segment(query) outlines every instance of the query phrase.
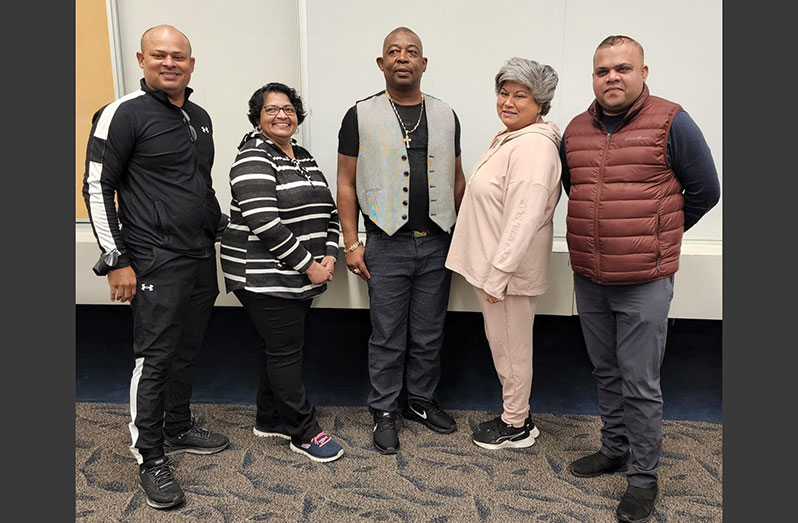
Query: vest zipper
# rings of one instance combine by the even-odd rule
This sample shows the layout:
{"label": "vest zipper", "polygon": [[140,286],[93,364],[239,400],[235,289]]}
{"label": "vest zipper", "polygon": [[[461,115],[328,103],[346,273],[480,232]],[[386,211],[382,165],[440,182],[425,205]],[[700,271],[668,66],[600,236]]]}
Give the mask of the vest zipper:
{"label": "vest zipper", "polygon": [[660,264],[661,259],[660,236],[660,217],[659,212],[657,212],[656,221],[656,236],[657,248],[656,255],[657,253],[656,262],[656,268],[661,275],[662,271]]}
{"label": "vest zipper", "polygon": [[596,197],[594,201],[594,227],[595,261],[596,280],[601,281],[601,275],[600,262],[601,254],[598,225],[599,225],[599,204],[601,197],[601,190],[603,186],[603,182],[606,163],[606,159],[612,133],[608,132],[607,137],[600,164],[599,178],[598,180]]}

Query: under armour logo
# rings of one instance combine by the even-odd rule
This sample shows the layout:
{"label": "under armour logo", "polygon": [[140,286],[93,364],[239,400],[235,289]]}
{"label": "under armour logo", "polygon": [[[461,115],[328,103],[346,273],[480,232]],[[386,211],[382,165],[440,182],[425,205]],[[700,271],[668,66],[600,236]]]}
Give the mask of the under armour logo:
{"label": "under armour logo", "polygon": [[209,127],[203,126],[202,125],[201,129],[204,133],[209,134],[210,132]]}
{"label": "under armour logo", "polygon": [[145,284],[141,284],[141,290],[144,291],[153,291],[154,289],[154,285],[152,284],[147,285]]}

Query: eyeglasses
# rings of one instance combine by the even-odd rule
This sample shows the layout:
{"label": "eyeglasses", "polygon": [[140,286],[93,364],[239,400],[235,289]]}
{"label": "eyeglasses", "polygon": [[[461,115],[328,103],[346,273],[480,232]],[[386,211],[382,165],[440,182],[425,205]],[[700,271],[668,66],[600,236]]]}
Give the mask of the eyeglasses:
{"label": "eyeglasses", "polygon": [[280,107],[273,105],[268,105],[263,107],[264,112],[269,116],[275,116],[282,110],[286,116],[292,116],[296,115],[296,110],[294,106],[288,105]]}
{"label": "eyeglasses", "polygon": [[187,126],[189,130],[191,143],[197,142],[197,133],[195,129],[191,124],[190,118],[188,114],[181,107],[180,109],[183,115],[183,121]]}

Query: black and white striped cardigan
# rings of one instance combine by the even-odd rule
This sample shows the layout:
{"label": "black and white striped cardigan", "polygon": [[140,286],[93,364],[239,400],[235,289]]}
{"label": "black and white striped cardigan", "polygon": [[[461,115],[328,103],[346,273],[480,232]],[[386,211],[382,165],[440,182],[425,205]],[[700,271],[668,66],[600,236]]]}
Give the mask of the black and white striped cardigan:
{"label": "black and white striped cardigan", "polygon": [[307,299],[322,293],[326,288],[326,284],[313,285],[304,273],[315,260],[320,262],[325,256],[338,257],[340,228],[336,206],[328,185],[315,160],[308,151],[292,140],[295,159],[288,158],[273,142],[258,133],[252,132],[239,147],[239,151],[230,171],[231,200],[230,221],[222,236],[221,247],[221,263],[227,292],[241,289],[283,298]]}

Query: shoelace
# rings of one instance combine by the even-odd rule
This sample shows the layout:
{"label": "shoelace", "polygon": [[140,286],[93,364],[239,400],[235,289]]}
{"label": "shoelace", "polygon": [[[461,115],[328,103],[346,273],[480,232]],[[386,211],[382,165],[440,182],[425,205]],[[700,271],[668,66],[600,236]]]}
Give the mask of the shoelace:
{"label": "shoelace", "polygon": [[380,416],[376,422],[376,430],[395,430],[395,418],[392,416],[386,416],[384,417]]}
{"label": "shoelace", "polygon": [[315,187],[312,182],[311,176],[307,170],[300,162],[298,158],[293,158],[292,163],[297,170],[299,171],[300,175],[304,177],[309,183],[313,187]]}
{"label": "shoelace", "polygon": [[311,442],[315,444],[320,447],[322,447],[329,442],[332,438],[323,431],[311,439]]}
{"label": "shoelace", "polygon": [[428,403],[419,403],[424,409],[433,414],[440,414],[444,413],[444,412],[435,401],[431,401]]}
{"label": "shoelace", "polygon": [[501,419],[500,415],[492,420],[490,420],[490,424],[484,429],[489,432],[497,432],[508,425]]}
{"label": "shoelace", "polygon": [[173,474],[173,468],[170,463],[164,463],[146,471],[152,474],[156,486],[160,488],[164,487],[170,484],[174,481]]}
{"label": "shoelace", "polygon": [[202,438],[207,438],[210,436],[210,432],[206,429],[200,427],[194,424],[190,429],[181,435],[181,437],[186,436],[184,435],[192,434]]}

